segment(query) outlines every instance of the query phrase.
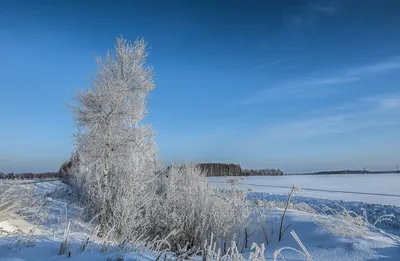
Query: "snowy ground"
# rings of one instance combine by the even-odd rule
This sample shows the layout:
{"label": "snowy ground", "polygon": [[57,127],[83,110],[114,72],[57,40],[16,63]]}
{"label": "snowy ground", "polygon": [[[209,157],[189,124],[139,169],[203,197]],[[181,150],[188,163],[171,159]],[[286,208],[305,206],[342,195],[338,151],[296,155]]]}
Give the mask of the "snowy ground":
{"label": "snowy ground", "polygon": [[[289,188],[294,184],[299,185],[302,190],[302,196],[323,199],[351,201],[365,202],[375,204],[395,205],[400,206],[400,191],[399,187],[400,181],[400,174],[344,174],[342,175],[300,175],[278,176],[258,176],[246,177],[240,181],[242,187],[246,189],[250,189],[254,192],[261,192],[279,194],[287,194]],[[220,183],[225,181],[225,177],[210,177],[209,181],[213,183]]]}
{"label": "snowy ground", "polygon": [[351,174],[349,175],[306,175],[272,176],[232,177],[225,178],[223,177],[213,177],[208,180],[214,184],[221,184],[225,183],[227,179],[234,179],[238,180],[241,187],[251,191],[249,196],[251,199],[264,200],[278,202],[286,202],[288,193],[293,184],[297,184],[302,189],[301,193],[293,197],[292,202],[301,202],[313,206],[318,206],[325,205],[331,208],[340,209],[341,206],[362,216],[364,209],[367,217],[370,222],[374,222],[381,216],[387,214],[393,214],[394,216],[391,221],[380,222],[377,226],[400,236],[400,191],[398,187],[400,183],[400,175],[396,174],[378,174],[373,175],[357,174]]}
{"label": "snowy ground", "polygon": [[[105,261],[109,258],[114,261],[119,255],[124,254],[124,260],[154,260],[158,257],[155,253],[141,252],[132,250],[125,252],[117,248],[110,248],[101,252],[101,245],[94,240],[86,248],[84,252],[79,251],[81,244],[86,237],[91,234],[92,226],[86,222],[83,222],[81,209],[76,205],[72,203],[72,195],[68,192],[67,187],[58,181],[52,181],[34,184],[37,191],[46,197],[46,218],[40,225],[34,225],[28,220],[17,218],[2,221],[0,225],[6,231],[11,232],[18,228],[22,230],[21,236],[0,236],[0,260],[5,261],[46,260],[66,260],[66,255],[59,256],[58,252],[62,239],[63,231],[67,223],[71,222],[71,256],[68,260],[97,260]],[[291,225],[283,238],[282,242],[277,242],[280,220],[283,210],[273,203],[268,203],[270,207],[259,208],[264,213],[265,221],[261,223],[257,221],[260,216],[254,212],[252,216],[252,221],[249,227],[249,241],[248,248],[243,249],[244,245],[239,246],[239,250],[243,250],[244,256],[248,257],[250,250],[251,242],[254,241],[258,244],[266,244],[265,235],[260,224],[264,224],[268,231],[267,235],[269,243],[265,248],[265,260],[273,260],[273,254],[276,249],[287,246],[301,249],[294,239],[288,232],[294,230],[307,248],[314,260],[356,260],[400,260],[400,237],[388,235],[383,232],[366,230],[364,236],[355,238],[338,236],[318,227],[314,221],[314,217],[308,213],[290,209],[284,224]],[[282,251],[287,261],[306,260],[300,255],[290,251]],[[254,199],[266,199],[263,193],[250,195]]]}

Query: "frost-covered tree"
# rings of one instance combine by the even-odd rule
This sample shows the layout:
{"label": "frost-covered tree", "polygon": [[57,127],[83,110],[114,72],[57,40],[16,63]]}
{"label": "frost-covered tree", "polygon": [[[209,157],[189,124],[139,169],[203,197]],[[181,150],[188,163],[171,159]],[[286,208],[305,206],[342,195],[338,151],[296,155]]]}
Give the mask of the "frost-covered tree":
{"label": "frost-covered tree", "polygon": [[77,154],[73,154],[70,161],[61,168],[67,176],[67,182],[72,185],[79,196],[85,200],[85,205],[91,217],[99,215],[100,235],[110,232],[114,240],[126,242],[138,238],[168,238],[172,250],[177,250],[185,245],[189,247],[201,247],[206,239],[213,235],[221,242],[227,242],[243,229],[247,222],[249,212],[245,193],[237,188],[229,189],[216,189],[208,184],[207,175],[194,165],[175,166],[162,170],[158,161],[151,126],[140,124],[146,114],[146,100],[150,91],[154,89],[153,75],[152,70],[144,64],[147,56],[145,41],[138,40],[132,44],[118,37],[114,52],[108,52],[105,59],[97,58],[98,70],[94,77],[92,86],[75,97],[76,103],[73,107],[74,115],[78,128],[78,132],[75,137]]}
{"label": "frost-covered tree", "polygon": [[91,87],[85,91],[77,94],[75,98],[77,103],[73,108],[74,115],[78,128],[78,132],[75,136],[80,160],[79,176],[81,185],[85,191],[91,204],[98,208],[100,219],[100,225],[103,230],[110,220],[122,215],[117,210],[117,200],[123,201],[122,197],[132,196],[132,191],[126,187],[135,182],[141,182],[140,178],[154,172],[155,164],[155,147],[152,141],[153,133],[151,126],[140,124],[147,112],[146,101],[150,91],[154,89],[153,72],[145,63],[147,54],[145,40],[136,40],[133,44],[122,38],[117,38],[114,52],[108,51],[105,59],[97,57],[98,70],[93,78]]}

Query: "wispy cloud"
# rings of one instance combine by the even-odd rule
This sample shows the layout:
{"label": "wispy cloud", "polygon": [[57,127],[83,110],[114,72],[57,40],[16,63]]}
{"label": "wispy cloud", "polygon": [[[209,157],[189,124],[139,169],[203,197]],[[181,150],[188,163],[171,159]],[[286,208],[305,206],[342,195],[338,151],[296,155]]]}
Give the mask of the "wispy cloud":
{"label": "wispy cloud", "polygon": [[337,1],[327,0],[329,1],[323,0],[319,0],[315,1],[312,1],[306,4],[301,8],[283,18],[287,26],[292,27],[299,29],[312,27],[318,23],[323,17],[329,16],[333,16],[337,14],[339,10],[339,5]]}
{"label": "wispy cloud", "polygon": [[383,107],[381,108],[393,110],[396,109],[400,109],[400,97],[396,97],[398,98],[387,98],[380,101],[381,103],[379,104]]}
{"label": "wispy cloud", "polygon": [[338,2],[333,0],[323,1],[319,0],[321,1],[316,1],[311,3],[309,6],[310,11],[315,13],[328,14],[333,14],[337,12],[338,10]]}
{"label": "wispy cloud", "polygon": [[283,122],[272,127],[265,128],[267,130],[262,131],[265,136],[267,140],[281,140],[290,141],[315,137],[323,135],[336,134],[343,133],[349,131],[349,126],[345,123],[354,116],[346,113],[341,115],[332,115],[324,117],[298,120],[294,120]]}
{"label": "wispy cloud", "polygon": [[382,73],[389,71],[400,69],[400,56],[396,56],[388,59],[379,63],[369,65],[351,69],[347,70],[346,74],[343,76],[346,77],[359,76],[372,75]]}
{"label": "wispy cloud", "polygon": [[[249,155],[248,160],[261,164],[281,163],[280,167],[287,171],[307,171],[330,167],[337,168],[384,168],[396,162],[396,150],[400,143],[397,133],[400,126],[400,115],[397,111],[397,99],[392,99],[388,97],[400,97],[395,94],[389,94],[384,98],[368,97],[360,98],[352,103],[339,105],[336,107],[314,115],[298,115],[294,118],[288,119],[283,119],[279,122],[271,123],[246,133],[238,150],[246,152],[242,157],[242,159]],[[383,111],[382,107],[389,108]]]}
{"label": "wispy cloud", "polygon": [[291,99],[296,99],[315,98],[324,97],[332,94],[337,92],[337,90],[330,88],[321,88],[317,90],[315,84],[314,86],[312,80],[298,80],[296,81],[290,81],[284,82],[278,85],[279,86],[274,86],[251,93],[246,97],[240,100],[233,102],[234,105],[250,105],[262,102],[274,100]]}
{"label": "wispy cloud", "polygon": [[282,82],[268,88],[262,89],[255,92],[251,93],[245,98],[235,102],[233,104],[242,105],[252,104],[265,101],[285,98],[288,99],[300,99],[322,97],[336,93],[341,89],[337,88],[343,85],[360,81],[376,75],[397,70],[400,70],[400,57],[393,57],[377,63],[353,68],[337,72],[325,77],[304,78],[295,80]]}
{"label": "wispy cloud", "polygon": [[282,63],[286,61],[292,60],[293,59],[297,57],[298,56],[292,56],[290,57],[281,59],[273,61],[268,62],[264,64],[254,67],[257,68],[261,68],[271,66]]}
{"label": "wispy cloud", "polygon": [[383,112],[387,113],[395,111],[396,113],[400,108],[400,94],[398,93],[395,93],[391,94],[385,94],[372,97],[363,98],[362,100],[366,101],[364,102],[374,103],[376,111]]}
{"label": "wispy cloud", "polygon": [[367,132],[376,128],[389,128],[395,126],[400,127],[400,116],[397,112],[400,108],[400,96],[397,94],[390,94],[385,97],[369,97],[361,98],[351,103],[337,106],[328,110],[321,114],[301,116],[295,119],[284,120],[276,124],[268,125],[263,128],[259,129],[255,135],[251,135],[248,145],[259,146],[261,141],[267,144],[285,143],[300,140],[312,139],[320,137],[326,137],[331,135],[344,134],[360,131]]}

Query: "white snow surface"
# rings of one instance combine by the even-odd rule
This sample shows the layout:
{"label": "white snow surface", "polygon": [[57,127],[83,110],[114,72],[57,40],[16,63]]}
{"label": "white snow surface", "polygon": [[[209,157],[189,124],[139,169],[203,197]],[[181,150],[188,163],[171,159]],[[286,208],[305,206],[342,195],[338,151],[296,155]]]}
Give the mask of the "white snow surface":
{"label": "white snow surface", "polygon": [[[38,192],[47,195],[47,199],[52,206],[48,209],[48,220],[39,226],[31,225],[29,220],[17,219],[4,221],[0,225],[3,229],[11,231],[20,226],[25,232],[34,227],[36,238],[31,246],[11,247],[16,238],[11,237],[0,237],[0,261],[31,261],[86,260],[90,261],[97,260],[105,261],[109,258],[114,261],[118,255],[123,254],[125,261],[155,260],[157,256],[153,253],[145,252],[126,252],[122,253],[116,249],[110,249],[104,252],[100,252],[100,246],[94,242],[89,245],[83,253],[77,252],[83,239],[88,235],[91,225],[82,221],[80,208],[71,202],[72,195],[66,190],[55,198],[50,192],[67,186],[58,181],[52,181],[34,184],[38,188]],[[289,210],[284,224],[292,224],[289,230],[294,230],[300,238],[315,261],[320,260],[345,261],[356,260],[381,260],[396,261],[400,260],[400,239],[396,236],[388,236],[384,233],[372,232],[366,238],[343,238],[319,229],[309,214],[293,210]],[[273,260],[273,254],[276,249],[287,246],[301,249],[288,232],[284,235],[282,242],[277,242],[277,237],[282,209],[273,208],[270,213],[266,226],[273,227],[274,235],[270,235],[270,244],[266,246],[265,254],[266,260]],[[73,225],[71,234],[72,242],[71,257],[57,255],[61,240],[62,231],[67,221],[72,221]],[[257,217],[253,215],[250,228],[254,228],[254,232],[249,238],[249,248],[254,240],[258,245],[265,243],[264,235],[257,225]],[[298,254],[288,251],[283,251],[286,261],[306,260]],[[254,198],[263,199],[265,193],[249,195]],[[245,248],[243,252],[246,258],[249,254],[249,249]],[[201,261],[201,257],[193,259]]]}
{"label": "white snow surface", "polygon": [[347,175],[299,175],[277,176],[260,176],[238,177],[210,177],[209,180],[212,184],[218,185],[226,183],[227,180],[234,179],[238,181],[241,188],[249,190],[249,198],[252,199],[279,202],[286,202],[288,193],[293,185],[296,184],[301,188],[301,193],[292,198],[292,202],[305,203],[311,206],[319,206],[324,205],[337,210],[343,207],[360,215],[362,215],[365,209],[369,221],[374,222],[383,215],[390,214],[394,215],[391,221],[385,221],[376,225],[397,235],[400,235],[400,174],[349,174]]}
{"label": "white snow surface", "polygon": [[[339,175],[304,175],[270,176],[231,177],[240,179],[241,188],[250,189],[254,192],[261,192],[279,194],[287,194],[289,189],[293,184],[297,184],[302,190],[302,196],[323,199],[364,202],[375,204],[394,205],[400,206],[400,174],[341,174]],[[225,181],[225,177],[210,177],[209,180],[212,183],[220,183]]]}

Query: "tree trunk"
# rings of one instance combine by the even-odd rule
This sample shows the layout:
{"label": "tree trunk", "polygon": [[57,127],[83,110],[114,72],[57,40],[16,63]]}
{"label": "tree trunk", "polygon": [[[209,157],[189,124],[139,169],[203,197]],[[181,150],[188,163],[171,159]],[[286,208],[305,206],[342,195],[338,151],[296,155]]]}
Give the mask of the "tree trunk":
{"label": "tree trunk", "polygon": [[107,192],[108,182],[109,168],[107,164],[104,166],[103,175],[103,179],[101,183],[101,190],[102,196],[100,206],[99,226],[100,225],[98,236],[102,238],[105,234],[107,219],[107,211],[108,213],[107,204]]}

